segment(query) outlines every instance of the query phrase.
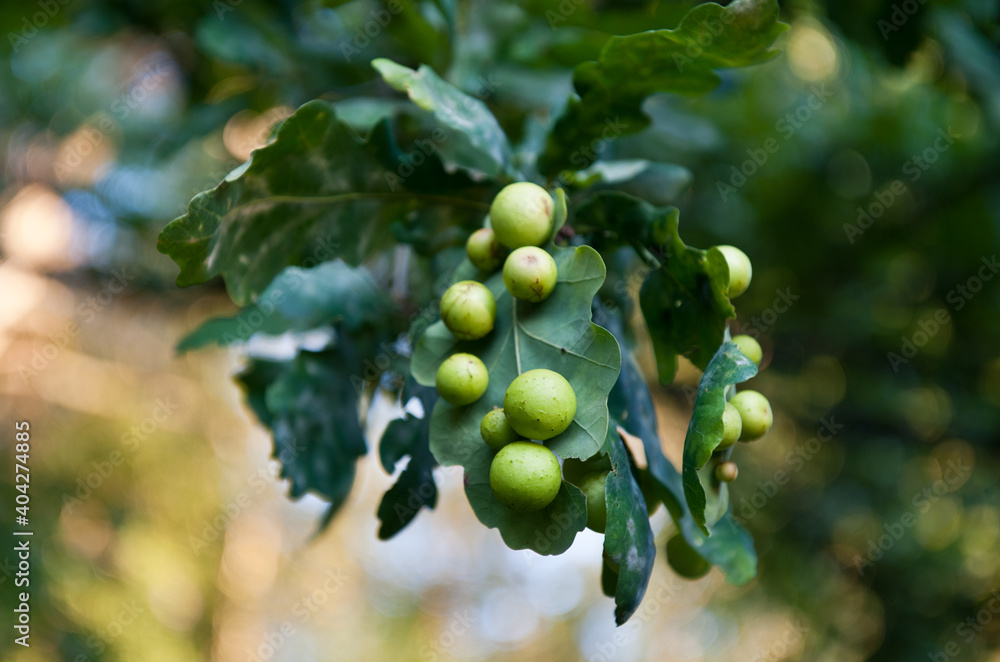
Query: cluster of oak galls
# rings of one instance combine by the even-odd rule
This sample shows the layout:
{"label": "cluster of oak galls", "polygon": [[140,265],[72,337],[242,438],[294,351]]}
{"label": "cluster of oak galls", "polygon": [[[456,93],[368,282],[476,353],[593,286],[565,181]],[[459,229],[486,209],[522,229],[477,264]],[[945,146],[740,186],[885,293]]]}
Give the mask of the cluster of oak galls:
{"label": "cluster of oak galls", "polygon": [[[495,453],[490,470],[490,486],[498,501],[515,512],[537,511],[549,505],[559,493],[565,471],[567,480],[580,487],[587,497],[588,527],[603,533],[607,518],[605,487],[608,470],[589,471],[577,461],[562,468],[556,455],[541,443],[568,430],[576,415],[577,399],[573,387],[562,374],[538,367],[522,373],[508,385],[502,407],[488,411],[480,423],[481,438]],[[513,298],[543,306],[557,286],[558,269],[554,259],[542,246],[551,239],[554,229],[554,201],[547,191],[534,183],[520,182],[501,189],[490,206],[489,225],[469,236],[466,247],[468,259],[481,272],[488,275],[502,266],[503,282]],[[476,280],[462,280],[450,286],[441,299],[441,320],[458,340],[477,340],[492,332],[496,318],[496,300],[488,288]],[[443,361],[436,374],[436,387],[441,397],[454,406],[466,406],[479,400],[486,392],[491,375],[480,357],[467,353],[455,353]],[[773,423],[770,406],[761,394],[744,390],[727,403],[723,421],[725,431],[718,451],[730,447],[737,439],[749,441],[761,437]],[[748,287],[752,271],[748,257],[733,246],[721,246],[730,270],[729,296],[739,295]],[[760,364],[761,346],[750,336],[737,336],[733,340],[748,357]],[[729,481],[736,479],[735,464],[726,461],[717,468],[718,480]],[[650,499],[650,513],[657,505]]]}

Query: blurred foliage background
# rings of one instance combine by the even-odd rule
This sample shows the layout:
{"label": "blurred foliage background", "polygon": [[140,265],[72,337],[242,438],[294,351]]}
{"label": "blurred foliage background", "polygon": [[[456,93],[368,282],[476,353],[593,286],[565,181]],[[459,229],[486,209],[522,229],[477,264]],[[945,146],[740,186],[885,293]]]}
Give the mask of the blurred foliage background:
{"label": "blurred foliage background", "polygon": [[[995,0],[782,2],[782,56],[766,65],[725,75],[721,88],[703,98],[655,97],[646,102],[653,125],[609,144],[604,159],[647,159],[682,165],[693,174],[679,199],[684,237],[691,245],[736,244],[755,261],[754,286],[737,303],[740,328],[760,336],[769,368],[753,382],[777,407],[775,432],[741,452],[732,505],[754,536],[761,559],[760,577],[745,588],[727,586],[716,571],[700,582],[682,582],[660,562],[640,613],[615,632],[610,601],[598,589],[600,537],[585,531],[568,554],[550,559],[510,550],[474,520],[454,470],[439,469],[440,503],[388,544],[375,540],[377,499],[391,481],[370,456],[362,461],[352,500],[330,528],[314,539],[322,501],[289,502],[269,455],[271,441],[246,410],[230,375],[243,360],[236,350],[174,355],[175,342],[211,314],[233,310],[219,283],[177,291],[174,264],[154,251],[157,232],[199,191],[211,187],[267,139],[271,127],[308,99],[373,98],[339,104],[361,124],[398,100],[376,77],[369,60],[385,56],[412,67],[425,62],[470,94],[489,87],[489,104],[512,139],[528,141],[570,91],[570,67],[594,56],[609,35],[674,26],[692,2],[603,1],[401,2],[388,22],[383,2],[45,0],[0,4],[0,151],[0,373],[4,504],[13,503],[12,421],[32,422],[33,647],[12,645],[12,542],[0,554],[0,589],[4,596],[0,658],[17,662],[108,660],[812,660],[1000,660],[1000,414],[1000,282],[993,278],[1000,226],[1000,6]],[[675,386],[654,391],[668,454],[677,461],[696,372],[687,368]],[[398,404],[375,402],[380,420],[398,415]]]}

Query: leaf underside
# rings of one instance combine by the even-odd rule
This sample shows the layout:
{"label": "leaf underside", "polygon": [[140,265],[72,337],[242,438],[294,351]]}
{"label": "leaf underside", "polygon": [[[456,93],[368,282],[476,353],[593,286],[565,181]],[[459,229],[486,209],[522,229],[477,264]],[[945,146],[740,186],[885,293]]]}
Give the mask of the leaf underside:
{"label": "leaf underside", "polygon": [[616,429],[610,429],[608,435],[606,446],[612,465],[606,484],[606,497],[608,516],[603,552],[619,567],[614,591],[616,624],[621,625],[634,614],[643,599],[653,568],[656,552],[654,536],[650,526],[646,502],[631,467],[631,460],[619,434]]}
{"label": "leaf underside", "polygon": [[517,174],[513,162],[513,155],[506,136],[495,117],[483,101],[462,92],[442,79],[428,65],[421,65],[418,70],[413,70],[384,58],[372,60],[372,65],[389,85],[399,91],[406,92],[411,100],[419,107],[434,114],[446,133],[434,148],[443,155],[446,162],[456,163],[462,167],[483,172],[495,177],[512,176]]}
{"label": "leaf underside", "polygon": [[[723,432],[722,416],[726,403],[726,390],[730,385],[746,381],[757,374],[757,367],[752,361],[742,354],[734,343],[726,342],[717,351],[701,378],[684,444],[682,473],[685,498],[693,519],[705,535],[710,535],[710,526],[715,523],[705,515],[709,503],[699,470],[706,466],[714,450],[722,440]],[[708,477],[715,499],[727,499],[728,485]],[[717,502],[714,511],[720,509]],[[716,512],[715,519],[721,514]]]}

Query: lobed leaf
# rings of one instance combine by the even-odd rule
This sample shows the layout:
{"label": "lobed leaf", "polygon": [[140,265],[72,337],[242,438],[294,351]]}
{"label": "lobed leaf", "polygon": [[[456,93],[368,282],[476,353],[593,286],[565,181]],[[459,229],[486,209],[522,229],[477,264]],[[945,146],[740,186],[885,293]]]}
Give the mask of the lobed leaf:
{"label": "lobed leaf", "polygon": [[437,489],[432,470],[437,464],[429,448],[430,411],[437,397],[435,389],[417,386],[410,383],[402,398],[419,397],[424,409],[424,416],[419,419],[408,413],[402,418],[392,421],[387,427],[379,443],[379,458],[385,470],[392,474],[398,461],[409,454],[410,460],[394,484],[383,496],[378,507],[377,515],[381,523],[378,533],[380,539],[387,540],[395,535],[412,521],[423,507],[434,509],[437,498]]}
{"label": "lobed leaf", "polygon": [[770,46],[788,26],[778,21],[779,8],[777,0],[735,0],[725,7],[711,2],[693,7],[675,29],[656,30],[609,38],[596,61],[583,62],[574,69],[573,82],[576,93],[552,128],[545,151],[539,156],[538,167],[543,175],[554,176],[565,170],[581,170],[598,158],[593,145],[644,129],[650,121],[642,109],[642,102],[653,93],[704,94],[719,85],[718,69],[747,66],[770,60],[776,53]]}
{"label": "lobed leaf", "polygon": [[[577,399],[577,416],[566,431],[544,443],[560,457],[587,459],[600,452],[608,430],[607,398],[620,370],[620,349],[611,333],[591,322],[591,305],[606,276],[606,268],[599,254],[590,247],[560,248],[549,246],[558,267],[557,285],[549,298],[538,304],[515,300],[507,291],[500,271],[486,278],[484,284],[497,299],[497,316],[493,332],[476,341],[458,341],[440,320],[427,328],[418,341],[411,362],[411,373],[418,384],[433,386],[439,365],[452,353],[467,352],[480,357],[488,367],[490,379],[487,391],[475,404],[458,407],[439,399],[431,416],[430,448],[438,462],[445,466],[462,465],[466,468],[467,494],[478,519],[488,526],[498,528],[507,545],[517,548],[529,547],[542,554],[563,552],[586,521],[585,499],[576,487],[565,484],[555,502],[546,509],[544,517],[525,517],[514,514],[494,498],[488,484],[488,469],[494,453],[482,441],[478,426],[489,410],[502,405],[507,387],[519,373],[543,367],[560,373],[573,385]],[[456,271],[453,281],[482,277],[465,258]],[[556,229],[566,221],[565,198],[561,190],[556,193]],[[557,519],[558,539],[554,540],[537,527],[547,528]],[[584,501],[581,525],[577,496]]]}
{"label": "lobed leaf", "polygon": [[677,367],[677,355],[687,356],[698,367],[704,369],[723,341],[727,320],[735,316],[735,311],[725,293],[729,276],[725,257],[716,249],[701,250],[685,245],[678,234],[679,212],[675,207],[657,207],[625,193],[604,191],[586,200],[576,212],[574,226],[578,231],[611,233],[623,241],[628,241],[647,262],[662,265],[650,272],[640,291],[640,305],[651,336],[661,382],[668,383],[673,380]]}
{"label": "lobed leaf", "polygon": [[277,275],[289,265],[307,265],[338,258],[353,266],[392,243],[395,224],[417,224],[431,234],[446,226],[479,220],[488,206],[483,195],[463,173],[447,174],[434,154],[427,155],[419,165],[413,165],[397,144],[388,120],[378,122],[367,140],[363,140],[338,118],[332,104],[322,101],[310,101],[285,120],[271,143],[253,152],[250,160],[232,172],[216,188],[196,195],[185,214],[168,224],[160,234],[157,250],[170,256],[181,268],[176,284],[185,287],[221,275],[233,300],[244,306],[258,297]]}
{"label": "lobed leaf", "polygon": [[274,457],[281,462],[281,476],[291,481],[290,496],[297,498],[310,491],[329,500],[330,506],[326,521],[344,504],[353,483],[357,459],[367,451],[358,413],[357,395],[346,376],[350,368],[337,350],[321,352],[302,352],[293,360],[283,364],[272,362],[252,362],[248,370],[236,377],[248,390],[249,401],[261,420],[272,429],[274,441]]}
{"label": "lobed leaf", "polygon": [[[640,306],[649,330],[656,358],[661,383],[671,383],[677,371],[677,355],[686,356],[698,367],[704,370],[723,341],[728,318],[735,318],[735,311],[726,294],[729,272],[725,257],[716,249],[700,250],[685,245],[678,234],[679,213],[672,209],[666,223],[667,242],[656,248],[663,265],[650,274],[640,289]],[[662,232],[662,226],[657,226],[657,232]]]}
{"label": "lobed leaf", "polygon": [[506,389],[516,376],[530,369],[546,368],[561,374],[573,385],[577,399],[577,416],[565,432],[547,441],[546,445],[561,457],[588,458],[600,451],[608,428],[607,398],[620,369],[620,353],[617,342],[606,330],[591,322],[591,301],[605,279],[605,266],[599,254],[588,246],[551,249],[558,268],[557,285],[549,298],[538,304],[516,300],[507,291],[499,271],[483,282],[497,300],[497,315],[494,330],[483,339],[472,341],[458,341],[440,321],[430,326],[417,343],[411,365],[412,374],[421,385],[433,386],[439,365],[452,353],[465,352],[481,357],[489,371],[490,381],[486,393],[474,404],[458,407],[439,399],[432,416],[431,449],[442,465],[464,464],[483,443],[479,433],[480,419],[495,406],[502,406]]}

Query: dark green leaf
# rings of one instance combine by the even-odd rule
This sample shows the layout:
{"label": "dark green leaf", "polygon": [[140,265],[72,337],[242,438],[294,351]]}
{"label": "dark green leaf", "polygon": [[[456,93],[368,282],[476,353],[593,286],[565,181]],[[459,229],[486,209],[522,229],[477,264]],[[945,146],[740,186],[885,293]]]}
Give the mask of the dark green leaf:
{"label": "dark green leaf", "polygon": [[602,593],[609,597],[614,598],[616,593],[619,574],[618,568],[605,557],[602,561],[601,583]]}
{"label": "dark green leaf", "polygon": [[[756,577],[757,559],[751,536],[728,514],[720,519],[712,529],[712,537],[706,537],[699,528],[687,507],[681,475],[663,454],[658,434],[655,410],[649,389],[630,353],[623,352],[621,374],[609,399],[609,410],[612,417],[631,433],[641,438],[647,459],[649,473],[653,476],[659,496],[688,543],[708,561],[720,567],[729,582],[740,586]],[[621,317],[606,313],[607,327],[624,343],[625,337]]]}
{"label": "dark green leaf", "polygon": [[262,423],[266,426],[271,427],[273,417],[266,405],[266,389],[281,376],[288,368],[288,363],[258,359],[252,359],[246,368],[241,371],[235,376],[235,380],[242,385],[248,405]]}
{"label": "dark green leaf", "polygon": [[357,458],[367,451],[359,419],[357,395],[348,377],[351,368],[336,351],[319,353],[302,352],[293,361],[283,364],[256,362],[239,377],[248,389],[251,404],[263,422],[272,429],[274,438],[274,457],[281,462],[281,477],[291,480],[291,496],[298,499],[309,490],[329,500],[330,508],[327,519],[344,503],[353,482]]}
{"label": "dark green leaf", "polygon": [[[714,450],[722,440],[723,430],[722,416],[726,403],[726,390],[730,385],[744,382],[757,374],[757,367],[752,361],[742,354],[733,342],[725,342],[718,350],[702,376],[698,389],[693,412],[685,439],[682,470],[684,491],[688,506],[694,520],[705,535],[710,535],[709,527],[713,522],[706,522],[706,493],[698,472],[707,464]],[[728,486],[713,480],[719,493],[728,491]]]}
{"label": "dark green leaf", "polygon": [[640,256],[652,255],[649,250],[670,242],[671,223],[676,227],[678,210],[672,207],[660,208],[626,193],[614,191],[602,191],[587,199],[574,212],[574,228],[580,232],[608,232],[635,247]]}
{"label": "dark green leaf", "polygon": [[426,156],[419,168],[404,164],[387,122],[379,122],[368,141],[362,140],[338,119],[331,104],[317,100],[304,105],[282,124],[273,143],[255,151],[250,160],[228,175],[216,188],[197,195],[190,203],[187,214],[168,224],[161,234],[157,249],[173,258],[181,268],[177,283],[182,286],[196,284],[221,274],[233,299],[243,306],[253,301],[287,265],[310,265],[337,257],[353,265],[392,242],[391,223],[417,212],[410,222],[418,222],[430,232],[437,226],[478,220],[488,205],[481,198],[455,197],[433,193],[467,186],[468,179],[460,175],[447,175],[433,154]]}
{"label": "dark green leaf", "polygon": [[405,455],[409,455],[411,459],[395,483],[384,495],[379,505],[377,514],[381,524],[378,534],[379,538],[385,540],[391,538],[414,519],[422,507],[434,509],[438,493],[432,471],[437,464],[429,448],[430,412],[437,397],[436,390],[410,384],[404,394],[404,402],[410,397],[419,397],[424,409],[424,417],[419,419],[407,413],[405,417],[391,422],[384,433],[379,444],[379,456],[384,468],[390,473],[394,471],[396,463]]}
{"label": "dark green leaf", "polygon": [[233,316],[211,319],[180,341],[178,351],[183,352],[214,343],[221,345],[245,342],[256,333],[278,335],[288,331],[304,331],[335,323],[352,332],[384,320],[393,310],[391,299],[377,286],[363,267],[351,267],[340,261],[336,260],[320,264],[310,269],[288,267],[272,281],[256,302]]}
{"label": "dark green leaf", "polygon": [[678,353],[686,356],[703,370],[723,340],[727,319],[735,316],[735,312],[725,293],[728,269],[724,256],[715,249],[700,250],[685,245],[678,234],[679,211],[672,207],[661,208],[624,193],[607,191],[598,193],[584,202],[576,212],[574,226],[579,232],[609,232],[632,245],[640,256],[650,263],[662,262],[662,266],[649,275],[640,292],[640,304],[649,329],[656,357],[660,381],[670,383],[676,373]]}
{"label": "dark green leaf", "polygon": [[655,560],[656,550],[653,533],[650,527],[646,503],[632,469],[632,464],[627,451],[617,430],[610,429],[608,435],[606,446],[612,465],[606,484],[606,496],[608,515],[604,546],[605,553],[619,568],[617,581],[615,585],[616,623],[620,626],[629,619],[639,606],[645,593]]}
{"label": "dark green leaf", "polygon": [[[424,415],[421,419],[408,414],[403,418],[392,421],[386,429],[379,443],[379,460],[386,472],[390,474],[394,473],[398,462],[412,451],[421,440],[417,433],[419,427],[429,428],[429,414],[437,399],[436,389],[421,386],[410,379],[406,382],[402,395],[402,401],[404,405],[414,397],[418,398],[423,408]],[[427,437],[425,428],[423,441],[426,446]]]}
{"label": "dark green leaf", "polygon": [[655,30],[624,36],[613,36],[605,44],[597,61],[582,62],[574,70],[573,82],[578,98],[572,98],[550,133],[546,149],[539,159],[539,171],[552,177],[564,170],[577,170],[587,167],[596,157],[595,144],[644,129],[650,122],[641,107],[645,98],[654,93],[702,94],[716,88],[720,79],[715,69],[747,66],[768,60],[775,55],[770,45],[788,26],[778,21],[778,4],[776,0],[736,0],[724,8],[714,2],[695,6],[674,30]]}
{"label": "dark green leaf", "polygon": [[711,537],[706,537],[690,516],[683,518],[677,523],[686,541],[704,558],[711,563],[718,566],[725,574],[727,582],[737,585],[745,585],[757,576],[757,557],[751,535],[731,517],[728,513],[713,526]]}
{"label": "dark green leaf", "polygon": [[[655,249],[664,266],[650,274],[640,290],[640,305],[649,330],[655,352],[660,380],[664,383],[672,383],[677,367],[677,355],[684,355],[700,368],[704,370],[723,341],[727,319],[735,317],[735,311],[725,293],[729,276],[725,257],[717,249],[699,250],[685,245],[678,234],[679,215],[675,209],[670,209],[666,224],[667,242]],[[662,232],[662,210],[656,218],[656,235]]]}
{"label": "dark green leaf", "polygon": [[[619,378],[609,397],[609,413],[630,433],[642,439],[650,474],[663,486],[669,488],[676,487],[661,495],[666,506],[672,515],[686,510],[680,476],[662,451],[658,434],[656,414],[649,388],[630,353],[625,351],[622,357],[622,366]],[[606,314],[607,326],[621,341],[625,341],[621,318],[613,314]]]}
{"label": "dark green leaf", "polygon": [[517,175],[512,163],[513,157],[507,138],[495,117],[483,101],[467,95],[442,79],[429,66],[423,65],[415,71],[383,58],[372,60],[372,65],[393,88],[407,93],[411,100],[420,107],[433,113],[435,117],[447,130],[447,134],[437,143],[436,148],[446,160],[462,167],[480,171],[495,177]]}

